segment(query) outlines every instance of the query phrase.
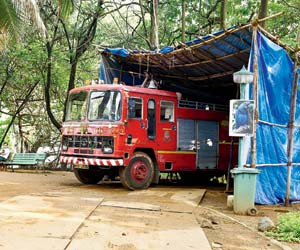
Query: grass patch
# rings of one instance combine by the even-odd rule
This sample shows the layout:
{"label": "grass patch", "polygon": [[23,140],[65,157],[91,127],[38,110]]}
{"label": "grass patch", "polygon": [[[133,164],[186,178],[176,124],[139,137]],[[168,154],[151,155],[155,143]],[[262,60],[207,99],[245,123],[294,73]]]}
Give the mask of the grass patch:
{"label": "grass patch", "polygon": [[291,242],[295,242],[300,243],[300,212],[289,212],[291,213],[284,214],[279,216],[276,228],[272,231],[266,232],[267,235],[281,241]]}

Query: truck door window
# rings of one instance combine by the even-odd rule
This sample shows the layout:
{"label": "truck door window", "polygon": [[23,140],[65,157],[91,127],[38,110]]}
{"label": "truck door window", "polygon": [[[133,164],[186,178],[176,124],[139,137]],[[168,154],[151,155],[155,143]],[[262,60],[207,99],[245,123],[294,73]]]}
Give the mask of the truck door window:
{"label": "truck door window", "polygon": [[81,91],[83,92],[69,94],[71,95],[69,96],[68,100],[66,118],[67,122],[69,120],[77,121],[75,120],[84,120],[86,116],[87,103],[87,99],[88,93],[84,91]]}
{"label": "truck door window", "polygon": [[134,118],[141,119],[142,117],[142,100],[140,98],[136,98],[130,97],[128,100],[128,118]]}
{"label": "truck door window", "polygon": [[160,121],[166,121],[173,122],[174,120],[174,103],[169,101],[161,101],[160,106]]}
{"label": "truck door window", "polygon": [[93,91],[91,94],[90,100],[89,111],[88,119],[91,120],[104,120],[115,121],[120,120],[121,116],[121,93],[117,91]]}
{"label": "truck door window", "polygon": [[155,100],[151,99],[148,102],[147,118],[148,122],[148,126],[147,131],[148,137],[150,140],[154,140],[155,139],[156,131],[156,109]]}

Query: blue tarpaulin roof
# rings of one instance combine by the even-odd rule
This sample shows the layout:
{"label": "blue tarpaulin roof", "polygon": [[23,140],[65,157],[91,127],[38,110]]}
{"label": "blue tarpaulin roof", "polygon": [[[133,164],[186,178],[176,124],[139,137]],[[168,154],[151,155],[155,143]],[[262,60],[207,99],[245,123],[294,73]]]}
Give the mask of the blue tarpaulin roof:
{"label": "blue tarpaulin roof", "polygon": [[228,102],[228,100],[235,96],[237,86],[233,83],[232,78],[233,72],[240,70],[243,65],[247,65],[251,48],[252,30],[250,26],[233,27],[225,31],[221,31],[213,34],[197,38],[184,44],[175,47],[169,46],[162,48],[158,52],[150,51],[127,50],[123,48],[105,48],[102,53],[103,64],[105,71],[101,70],[101,78],[106,82],[111,82],[113,77],[117,77],[128,85],[139,85],[143,80],[145,71],[151,73],[155,80],[161,81],[161,88],[169,90],[182,92],[186,98],[219,103]]}
{"label": "blue tarpaulin roof", "polygon": [[[175,47],[169,46],[162,48],[159,52],[147,51],[130,51],[122,48],[106,49],[102,52],[101,79],[111,84],[113,76],[128,85],[137,85],[142,83],[144,70],[150,72],[155,79],[162,82],[160,87],[164,89],[181,92],[184,98],[188,98],[194,100],[228,104],[230,99],[236,99],[237,85],[233,83],[232,74],[240,69],[244,65],[249,65],[253,71],[253,33],[251,25],[236,27],[197,39]],[[257,36],[258,66],[258,99],[259,121],[257,125],[257,160],[258,168],[263,171],[258,175],[256,194],[256,202],[262,204],[274,204],[284,202],[287,182],[287,148],[291,93],[293,78],[293,63],[285,49],[274,43],[266,36],[259,31]],[[300,98],[297,98],[296,125],[294,139],[292,176],[291,185],[291,201],[300,201]]]}

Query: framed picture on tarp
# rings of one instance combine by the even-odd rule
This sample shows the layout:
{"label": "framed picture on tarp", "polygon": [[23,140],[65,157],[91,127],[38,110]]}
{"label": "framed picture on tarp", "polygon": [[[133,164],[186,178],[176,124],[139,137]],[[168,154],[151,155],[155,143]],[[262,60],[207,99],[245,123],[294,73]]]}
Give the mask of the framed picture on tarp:
{"label": "framed picture on tarp", "polygon": [[247,136],[253,136],[253,130],[254,112],[255,104],[254,100],[243,100],[237,99],[239,100],[231,100],[230,103],[229,129],[229,135],[232,136],[240,137]]}

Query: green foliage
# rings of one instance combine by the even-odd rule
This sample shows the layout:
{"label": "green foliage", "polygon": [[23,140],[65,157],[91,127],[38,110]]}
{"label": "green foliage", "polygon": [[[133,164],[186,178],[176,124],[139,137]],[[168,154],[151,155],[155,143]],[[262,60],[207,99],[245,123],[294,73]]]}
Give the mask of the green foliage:
{"label": "green foliage", "polygon": [[292,242],[296,242],[300,243],[300,212],[289,212],[291,213],[284,214],[280,216],[279,215],[277,226],[275,230],[270,232],[267,232],[267,235],[282,241]]}
{"label": "green foliage", "polygon": [[[122,3],[111,5],[104,10],[111,12],[99,25],[96,38],[96,43],[112,47],[124,47],[132,49],[150,48],[149,44],[150,28],[151,2],[145,0],[141,0],[142,8],[138,0],[134,0],[129,7],[127,4],[122,7]],[[185,16],[186,22],[186,32],[185,36],[187,41],[199,36],[203,36],[220,30],[220,24],[221,0],[190,0],[186,2],[186,12]],[[277,0],[273,1],[269,0],[268,9],[268,16],[281,12],[285,12],[280,16],[266,21],[266,30],[278,37],[293,48],[295,45],[296,32],[299,28],[300,18],[300,0],[282,1]],[[174,1],[161,0],[159,3],[159,37],[160,47],[168,45],[175,45],[181,42],[181,31],[182,12],[181,8],[182,0],[172,0]],[[260,0],[233,0],[227,2],[226,27],[230,27],[235,25],[248,23],[256,18],[260,7]]]}
{"label": "green foliage", "polygon": [[283,15],[271,20],[267,23],[269,32],[273,34],[279,36],[280,40],[288,45],[292,48],[295,48],[296,44],[296,37],[298,30],[300,33],[300,0],[294,0],[290,1],[286,1],[280,2],[277,1],[273,2],[271,1],[269,5],[270,11],[272,14],[277,13],[284,11]]}
{"label": "green foliage", "polygon": [[75,81],[76,86],[83,86],[86,80],[98,79],[99,77],[99,66],[100,68],[99,62],[99,58],[93,49],[91,49],[85,53],[79,62],[77,70],[77,72],[76,83]]}
{"label": "green foliage", "polygon": [[24,29],[23,28],[27,25],[33,25],[39,32],[44,38],[46,34],[45,26],[40,16],[40,13],[38,8],[37,1],[12,0],[0,0],[0,51],[4,49],[9,41],[15,43],[18,37],[20,40],[24,33]]}
{"label": "green foliage", "polygon": [[[18,28],[18,26],[19,28],[21,23],[16,11],[11,1],[7,0],[0,0],[0,35],[1,33],[0,40],[0,49],[6,46],[6,41],[11,39],[11,41],[16,41],[17,38],[19,33]],[[2,34],[7,34],[5,35]]]}
{"label": "green foliage", "polygon": [[[9,48],[0,60],[0,77],[1,101],[0,114],[5,113],[7,118],[4,121],[2,115],[1,124],[0,141],[10,122],[24,101],[26,97],[35,84],[38,83],[30,97],[15,118],[12,128],[4,140],[11,138],[15,140],[13,144],[18,146],[17,150],[34,150],[33,146],[39,146],[57,136],[58,130],[55,136],[52,131],[54,130],[48,118],[44,108],[44,99],[43,82],[46,63],[46,54],[42,43],[38,36],[29,29],[27,35],[23,37],[24,41],[14,45]],[[63,109],[63,104],[55,107],[57,113]],[[59,94],[55,96],[53,104],[56,105]],[[60,78],[59,74],[54,75]],[[58,67],[63,69],[66,67]],[[26,145],[24,147],[20,145]]]}
{"label": "green foliage", "polygon": [[58,0],[58,5],[60,8],[60,17],[61,15],[64,19],[65,18],[69,17],[72,12],[73,12],[73,6],[74,8],[72,0]]}
{"label": "green foliage", "polygon": [[[18,145],[18,150],[30,151],[34,151],[42,144],[48,144],[55,140],[58,136],[59,132],[52,124],[46,113],[45,106],[45,85],[47,80],[48,51],[45,43],[31,27],[23,28],[23,34],[22,39],[19,43],[11,45],[1,57],[0,64],[0,91],[1,89],[0,116],[4,113],[7,114],[7,119],[1,121],[0,141],[9,125],[9,121],[15,116],[17,111],[34,85],[38,83],[30,97],[17,115],[6,139],[13,137]],[[57,3],[61,4],[65,1],[54,1],[52,2],[44,2],[40,10],[48,31],[48,40],[53,39],[53,45],[50,62],[52,67],[51,76],[50,97],[52,113],[60,124],[62,121],[64,105],[67,94],[68,85],[70,74],[70,61],[74,58],[75,52],[78,48],[78,42],[79,38],[86,29],[88,21],[93,18],[95,11],[99,11],[95,1],[82,1],[80,7],[78,5],[80,1],[76,1],[76,7],[81,9],[82,13],[72,15],[58,23],[58,12]],[[75,86],[82,86],[85,80],[98,78],[99,74],[99,59],[94,48],[89,44],[89,50],[81,56],[77,64],[77,69],[75,82]],[[64,29],[69,31],[68,41]],[[63,12],[70,8],[70,2]],[[65,27],[61,26],[64,21]],[[68,48],[71,44],[72,49]],[[57,9],[57,13],[53,11]]]}

